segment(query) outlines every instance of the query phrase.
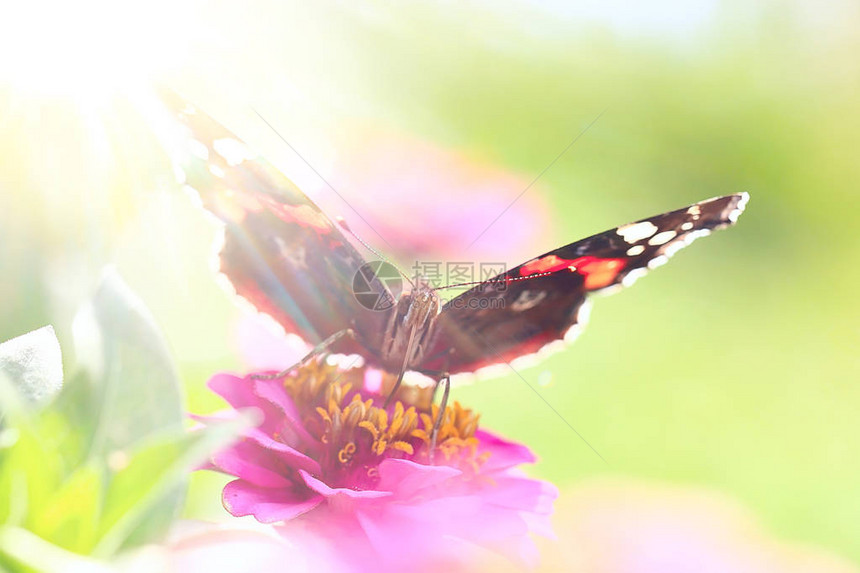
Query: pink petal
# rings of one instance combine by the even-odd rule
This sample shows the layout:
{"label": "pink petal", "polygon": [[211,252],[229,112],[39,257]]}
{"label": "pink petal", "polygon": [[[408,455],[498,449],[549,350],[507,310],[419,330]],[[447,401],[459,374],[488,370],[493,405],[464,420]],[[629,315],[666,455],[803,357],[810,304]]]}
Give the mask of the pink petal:
{"label": "pink petal", "polygon": [[540,481],[525,477],[515,476],[494,476],[494,486],[483,488],[482,497],[486,502],[498,507],[544,514],[552,513],[552,505],[558,494],[557,488],[548,482]]}
{"label": "pink petal", "polygon": [[310,471],[319,471],[319,466],[317,462],[288,446],[272,439],[256,429],[249,429],[245,439],[213,456],[212,463],[218,470],[238,477],[253,484],[265,487],[286,487],[292,484],[288,476],[298,469],[306,469]]}
{"label": "pink petal", "polygon": [[[309,571],[311,561],[315,571],[340,571],[340,568],[329,567],[322,555],[312,553],[304,546],[270,534],[255,530],[227,529],[211,524],[195,524],[195,530],[186,532],[178,531],[179,527],[174,528],[172,537],[165,546],[167,563],[157,569],[162,571],[197,573],[254,573],[283,570],[285,563],[289,563],[291,571]],[[145,559],[140,563],[149,563]]]}
{"label": "pink petal", "polygon": [[254,380],[254,391],[257,396],[266,400],[280,409],[285,414],[291,418],[296,420],[300,420],[300,415],[295,405],[284,387],[284,382],[280,379],[267,380],[263,379]]}
{"label": "pink petal", "polygon": [[318,495],[309,497],[295,492],[289,488],[268,488],[256,486],[240,479],[228,483],[223,490],[222,501],[226,510],[235,516],[242,516],[253,515],[259,522],[270,523],[292,519],[313,509],[323,501],[323,497]]}
{"label": "pink petal", "polygon": [[212,459],[212,463],[218,470],[240,478],[245,481],[258,486],[271,488],[276,487],[289,487],[293,484],[278,471],[278,464],[272,453],[251,441],[243,440],[233,446],[218,453]]}
{"label": "pink petal", "polygon": [[361,527],[378,556],[377,560],[383,562],[382,570],[414,569],[415,564],[421,564],[421,570],[435,570],[437,563],[449,562],[462,563],[465,556],[458,553],[464,550],[463,544],[458,542],[457,528],[450,526],[460,519],[462,513],[473,513],[479,511],[480,503],[476,498],[466,496],[445,498],[413,503],[381,504],[377,506],[364,507],[355,513]]}
{"label": "pink petal", "polygon": [[301,421],[301,417],[294,403],[286,391],[281,380],[255,380],[254,389],[256,395],[275,407],[280,411],[279,417],[282,421],[280,432],[287,430],[293,435],[285,437],[285,441],[298,440],[306,444],[311,444],[317,442],[305,429]]}
{"label": "pink petal", "polygon": [[[514,561],[525,564],[532,564],[537,556],[536,548],[528,536],[528,523],[519,512],[478,502],[481,499],[474,495],[468,502],[454,498],[446,498],[430,504],[423,504],[422,510],[431,510],[434,514],[446,516],[447,520],[438,526],[442,529],[440,535],[459,537],[503,555]],[[403,519],[407,519],[408,513],[418,508],[397,508],[397,513]]]}
{"label": "pink petal", "polygon": [[256,407],[260,407],[260,401],[254,392],[253,384],[244,378],[225,373],[218,373],[211,378],[208,383],[208,387],[224,399],[235,408]]}
{"label": "pink petal", "polygon": [[302,453],[290,446],[274,439],[259,429],[253,428],[246,431],[246,436],[264,448],[273,452],[277,452],[281,465],[285,464],[291,468],[302,469],[318,474],[321,470],[317,461]]}
{"label": "pink petal", "polygon": [[259,398],[254,392],[253,381],[247,378],[241,378],[225,373],[218,373],[209,380],[208,385],[212,390],[223,398],[232,406],[237,409],[253,408],[259,410],[259,427],[264,428],[267,432],[272,433],[277,430],[277,424],[280,417],[278,410],[266,401]]}
{"label": "pink petal", "polygon": [[[532,520],[527,520],[528,508],[523,511],[517,511],[501,505],[497,506],[485,499],[488,491],[502,496],[506,488],[488,485],[469,495],[455,495],[451,492],[440,492],[442,496],[434,499],[418,498],[414,504],[408,502],[363,508],[356,512],[361,525],[374,547],[388,559],[399,563],[444,559],[442,548],[449,539],[461,539],[504,555],[510,559],[523,564],[534,564],[537,554],[535,546],[527,535]],[[529,491],[530,496],[536,491]]]}
{"label": "pink petal", "polygon": [[402,459],[389,459],[384,460],[379,466],[380,477],[379,490],[395,492],[398,497],[402,498],[414,496],[419,491],[440,484],[449,479],[462,474],[460,470],[447,466],[429,466]]}
{"label": "pink petal", "polygon": [[384,560],[388,566],[380,569],[387,570],[395,570],[409,563],[420,563],[428,566],[438,555],[437,551],[443,549],[442,544],[432,542],[437,536],[437,532],[423,528],[412,522],[408,522],[396,515],[391,515],[386,511],[369,513],[365,512],[355,513],[360,525],[371,545],[378,555],[378,560]]}
{"label": "pink petal", "polygon": [[480,452],[489,451],[490,455],[486,462],[481,466],[481,473],[489,473],[513,467],[525,463],[534,463],[536,458],[529,448],[521,444],[509,441],[485,430],[478,430],[475,434],[480,443],[479,448]]}
{"label": "pink petal", "polygon": [[557,537],[552,526],[552,522],[549,514],[543,514],[523,512],[521,515],[524,520],[525,521],[530,532],[541,536],[551,540],[557,540]]}
{"label": "pink petal", "polygon": [[369,500],[390,497],[391,493],[386,491],[368,490],[355,490],[347,488],[332,488],[323,482],[303,470],[299,470],[299,473],[308,487],[325,497],[329,503],[343,504],[350,505],[356,501],[361,500]]}

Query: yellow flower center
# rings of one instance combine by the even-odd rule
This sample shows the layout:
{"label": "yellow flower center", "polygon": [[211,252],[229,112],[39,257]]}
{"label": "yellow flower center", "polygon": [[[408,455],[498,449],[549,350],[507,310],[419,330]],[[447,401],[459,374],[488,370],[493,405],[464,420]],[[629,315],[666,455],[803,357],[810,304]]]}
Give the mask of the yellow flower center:
{"label": "yellow flower center", "polygon": [[477,453],[478,441],[474,436],[480,416],[456,402],[441,412],[437,405],[428,406],[433,388],[421,389],[409,388],[399,392],[393,405],[387,409],[382,407],[386,397],[366,392],[362,395],[364,369],[342,370],[319,360],[304,367],[284,380],[284,386],[297,408],[306,429],[321,445],[319,451],[307,452],[320,463],[330,485],[369,487],[378,481],[378,465],[386,458],[408,459],[426,463],[430,460],[430,448],[435,420],[441,415],[433,461],[475,471],[487,457]]}

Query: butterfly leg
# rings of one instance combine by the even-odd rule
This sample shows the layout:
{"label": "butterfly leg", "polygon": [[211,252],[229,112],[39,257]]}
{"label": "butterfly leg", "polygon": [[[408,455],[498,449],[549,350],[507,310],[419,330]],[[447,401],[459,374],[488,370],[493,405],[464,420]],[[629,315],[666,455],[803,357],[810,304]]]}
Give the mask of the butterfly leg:
{"label": "butterfly leg", "polygon": [[406,371],[408,366],[408,362],[411,354],[417,328],[414,325],[411,330],[409,339],[407,345],[403,363],[396,382],[385,400],[383,407],[387,408],[390,404],[402,383]]}
{"label": "butterfly leg", "polygon": [[429,455],[429,460],[432,465],[434,456],[438,434],[447,406],[450,389],[450,374],[446,374],[436,384],[437,389],[444,379],[444,389],[442,398],[437,415],[432,428],[431,435]]}
{"label": "butterfly leg", "polygon": [[327,338],[317,345],[304,357],[297,363],[286,369],[275,374],[252,374],[251,379],[270,380],[283,378],[291,372],[302,367],[315,357],[323,353],[329,347],[345,336],[354,337],[354,332],[351,327],[337,332]]}

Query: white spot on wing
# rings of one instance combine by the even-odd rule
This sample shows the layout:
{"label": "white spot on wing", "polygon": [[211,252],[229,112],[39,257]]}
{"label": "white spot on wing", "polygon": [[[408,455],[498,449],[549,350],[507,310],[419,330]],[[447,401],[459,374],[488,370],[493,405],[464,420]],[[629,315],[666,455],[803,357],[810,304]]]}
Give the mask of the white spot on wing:
{"label": "white spot on wing", "polygon": [[176,178],[176,182],[180,185],[184,185],[187,181],[187,177],[185,171],[178,165],[174,165],[173,169],[175,178]]}
{"label": "white spot on wing", "polygon": [[740,198],[737,205],[733,211],[728,214],[728,218],[731,223],[735,223],[739,217],[744,211],[749,200],[749,195],[746,191],[740,194]]}
{"label": "white spot on wing", "polygon": [[464,386],[470,384],[474,383],[478,378],[477,373],[468,372],[464,372],[451,375],[451,383],[452,387]]}
{"label": "white spot on wing", "polygon": [[621,283],[615,283],[605,287],[597,290],[591,291],[591,295],[608,296],[618,292],[624,288]]}
{"label": "white spot on wing", "polygon": [[224,178],[225,174],[225,172],[218,166],[210,163],[208,166],[209,171],[214,175],[219,178]]}
{"label": "white spot on wing", "polygon": [[541,348],[538,352],[538,356],[542,359],[562,351],[566,348],[566,345],[562,339],[558,339],[548,343]]}
{"label": "white spot on wing", "polygon": [[650,269],[654,269],[659,267],[663,265],[668,261],[668,257],[664,255],[660,255],[648,261],[647,266]]}
{"label": "white spot on wing", "polygon": [[653,235],[658,230],[657,226],[649,221],[644,221],[642,222],[629,224],[618,228],[615,232],[624,239],[628,243],[634,243],[649,237]]}
{"label": "white spot on wing", "polygon": [[[425,388],[433,387],[436,383],[435,379],[421,373],[414,371],[408,371],[404,374],[403,383],[410,386]],[[454,378],[452,375],[452,386],[455,386]],[[462,380],[458,381],[462,383]]]}
{"label": "white spot on wing", "polygon": [[699,229],[686,235],[681,239],[670,244],[664,249],[663,254],[667,257],[671,257],[679,250],[690,244],[698,238],[711,234],[711,230],[707,229]]}
{"label": "white spot on wing", "polygon": [[673,243],[669,245],[665,248],[663,252],[666,257],[672,257],[675,253],[683,248],[688,244],[686,240],[681,240]]}
{"label": "white spot on wing", "polygon": [[209,150],[207,146],[199,141],[194,139],[190,139],[188,143],[190,152],[197,157],[204,160],[204,161],[209,159]]}
{"label": "white spot on wing", "polygon": [[591,301],[587,300],[579,307],[576,316],[576,322],[584,327],[589,321],[592,307]]}
{"label": "white spot on wing", "polygon": [[575,324],[568,328],[568,330],[563,334],[563,339],[566,344],[572,344],[579,336],[583,332],[583,327],[579,324]]}
{"label": "white spot on wing", "polygon": [[624,287],[628,287],[635,283],[638,279],[647,274],[647,269],[643,268],[635,268],[630,271],[624,276],[622,280],[622,284]]}
{"label": "white spot on wing", "polygon": [[533,353],[517,357],[511,360],[510,364],[513,369],[518,371],[530,368],[541,362],[541,357],[537,353]]}
{"label": "white spot on wing", "polygon": [[655,235],[649,239],[648,244],[651,245],[662,245],[668,242],[672,239],[677,235],[676,231],[672,230],[668,230]]}
{"label": "white spot on wing", "polygon": [[512,310],[519,312],[531,309],[540,303],[547,295],[546,291],[540,291],[524,290],[519,295],[515,301],[511,305]]}
{"label": "white spot on wing", "polygon": [[487,377],[487,378],[500,377],[510,372],[510,367],[506,364],[500,364],[491,364],[478,369],[474,372],[475,376],[482,378]]}
{"label": "white spot on wing", "polygon": [[683,223],[680,228],[684,231],[687,231],[693,228],[693,223],[688,221],[688,222]]}
{"label": "white spot on wing", "polygon": [[626,255],[629,256],[637,256],[644,252],[646,246],[640,245],[634,245],[627,250]]}
{"label": "white spot on wing", "polygon": [[239,164],[246,160],[255,158],[256,156],[244,143],[232,138],[222,138],[214,141],[213,146],[214,150],[225,159],[230,166],[234,166]]}

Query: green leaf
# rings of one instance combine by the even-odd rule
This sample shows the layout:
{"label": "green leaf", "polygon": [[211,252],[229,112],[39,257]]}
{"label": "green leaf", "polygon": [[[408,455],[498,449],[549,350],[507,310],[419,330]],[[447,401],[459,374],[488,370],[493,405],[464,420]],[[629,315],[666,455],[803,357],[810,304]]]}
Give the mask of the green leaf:
{"label": "green leaf", "polygon": [[[184,431],[179,383],[165,344],[145,307],[115,274],[107,274],[91,303],[77,315],[74,327],[77,356],[81,367],[64,385],[52,408],[33,409],[15,405],[23,400],[0,371],[0,398],[8,400],[7,426],[0,434],[0,521],[0,568],[62,570],[67,550],[107,558],[127,548],[149,542],[161,535],[180,511],[190,471],[202,464],[211,454],[233,440],[241,425],[248,423],[244,418],[192,432]],[[20,542],[35,548],[44,546],[45,555],[33,556],[11,544]]]}
{"label": "green leaf", "polygon": [[80,404],[93,419],[89,456],[105,458],[115,451],[121,451],[147,436],[182,427],[183,413],[179,380],[165,342],[146,307],[114,272],[107,272],[92,302],[81,311],[75,319],[74,332],[78,363],[87,371],[90,384],[89,393],[79,389],[78,397],[84,401]]}
{"label": "green leaf", "polygon": [[62,358],[61,349],[53,328],[49,325],[14,338],[0,344],[0,373],[4,374],[24,399],[31,403],[45,403],[58,393],[63,383]]}
{"label": "green leaf", "polygon": [[106,564],[66,551],[31,532],[21,528],[5,525],[0,525],[0,571],[9,571],[44,573],[112,573],[113,569]]}
{"label": "green leaf", "polygon": [[[131,450],[150,436],[181,432],[184,419],[179,381],[165,342],[147,309],[115,273],[108,271],[91,303],[80,311],[74,322],[75,348],[82,371],[75,379],[74,388],[70,388],[66,415],[83,429],[81,444],[87,459],[107,460],[128,457]],[[176,516],[183,502],[186,482],[175,483],[170,501],[150,508],[143,522],[139,523],[140,540],[145,541],[163,532]]]}
{"label": "green leaf", "polygon": [[103,474],[100,468],[92,464],[77,468],[56,490],[45,496],[45,503],[41,505],[41,511],[30,518],[29,522],[32,530],[45,538],[50,539],[65,549],[85,553],[94,545],[98,528]]}
{"label": "green leaf", "polygon": [[212,454],[234,441],[239,430],[249,422],[245,416],[235,420],[155,440],[138,450],[112,478],[105,498],[101,536],[94,554],[101,556],[108,556],[139,541],[141,526],[148,524],[148,515],[154,510],[172,502],[177,484],[184,484],[190,471],[200,466]]}
{"label": "green leaf", "polygon": [[[0,372],[0,407],[0,429],[1,431],[8,417],[26,417],[28,413],[28,409],[21,394],[3,372]],[[4,446],[2,440],[0,440],[0,452]]]}
{"label": "green leaf", "polygon": [[[79,369],[65,384],[53,408],[36,411],[21,407],[9,410],[8,425],[0,439],[0,522],[23,527],[58,547],[86,554],[98,546],[103,557],[129,545],[150,541],[165,531],[177,514],[182,503],[190,470],[211,452],[211,444],[222,445],[224,438],[213,439],[208,432],[186,437],[179,382],[165,343],[146,308],[115,273],[107,273],[91,302],[77,314],[74,325],[75,345]],[[10,397],[9,405],[14,405],[17,392],[0,382],[0,398]]]}
{"label": "green leaf", "polygon": [[34,421],[17,416],[9,426],[4,429],[4,441],[9,442],[8,446],[0,451],[0,523],[23,524],[31,525],[31,519],[43,509],[51,495],[60,485],[64,479],[64,470],[61,456],[42,439]]}

